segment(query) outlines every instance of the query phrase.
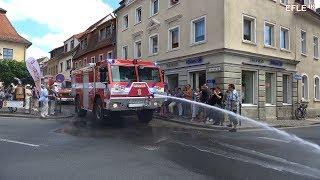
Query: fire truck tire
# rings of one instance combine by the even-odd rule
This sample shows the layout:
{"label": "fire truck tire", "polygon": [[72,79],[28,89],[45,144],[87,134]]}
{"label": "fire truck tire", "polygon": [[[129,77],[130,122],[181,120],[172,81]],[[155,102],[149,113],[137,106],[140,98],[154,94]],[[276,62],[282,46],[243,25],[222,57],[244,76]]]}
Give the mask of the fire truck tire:
{"label": "fire truck tire", "polygon": [[87,113],[87,111],[82,109],[81,110],[80,101],[79,97],[76,97],[75,104],[75,112],[76,112],[78,117],[85,117]]}
{"label": "fire truck tire", "polygon": [[104,118],[103,110],[102,101],[100,98],[97,98],[95,101],[93,111],[93,123],[102,123],[102,122]]}
{"label": "fire truck tire", "polygon": [[137,113],[139,121],[143,123],[147,123],[146,124],[150,122],[152,120],[153,116],[153,110],[142,110]]}

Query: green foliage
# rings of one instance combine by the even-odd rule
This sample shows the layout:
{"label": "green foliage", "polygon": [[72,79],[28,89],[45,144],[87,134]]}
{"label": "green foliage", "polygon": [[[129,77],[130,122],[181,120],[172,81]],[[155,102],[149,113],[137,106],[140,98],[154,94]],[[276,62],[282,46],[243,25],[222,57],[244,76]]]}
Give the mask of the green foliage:
{"label": "green foliage", "polygon": [[15,84],[17,83],[15,79],[13,78],[17,77],[18,78],[25,84],[29,83],[32,84],[32,78],[27,69],[25,62],[20,62],[13,60],[0,60],[0,82],[4,82],[5,85],[9,85],[9,84],[14,82]]}

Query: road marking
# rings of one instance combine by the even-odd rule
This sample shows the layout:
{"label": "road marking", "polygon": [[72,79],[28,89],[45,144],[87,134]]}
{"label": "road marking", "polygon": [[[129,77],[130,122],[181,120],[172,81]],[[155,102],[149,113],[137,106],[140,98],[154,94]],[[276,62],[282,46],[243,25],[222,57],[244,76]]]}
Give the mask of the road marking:
{"label": "road marking", "polygon": [[159,149],[159,147],[155,146],[144,146],[143,149],[145,149],[149,151],[155,151]]}
{"label": "road marking", "polygon": [[3,142],[13,143],[27,146],[34,147],[39,147],[40,145],[33,144],[17,141],[5,139],[0,138],[0,141]]}
{"label": "road marking", "polygon": [[286,143],[290,143],[292,141],[288,141],[279,139],[270,138],[266,137],[257,137],[260,139],[264,139],[274,141]]}

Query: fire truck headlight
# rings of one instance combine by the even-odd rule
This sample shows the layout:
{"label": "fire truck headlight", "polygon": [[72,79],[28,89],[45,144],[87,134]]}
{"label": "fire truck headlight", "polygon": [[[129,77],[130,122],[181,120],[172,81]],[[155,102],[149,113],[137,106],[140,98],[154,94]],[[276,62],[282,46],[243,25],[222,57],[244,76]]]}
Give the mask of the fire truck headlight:
{"label": "fire truck headlight", "polygon": [[158,106],[158,103],[156,102],[154,102],[154,106]]}
{"label": "fire truck headlight", "polygon": [[118,108],[118,104],[116,103],[115,103],[112,105],[114,109]]}

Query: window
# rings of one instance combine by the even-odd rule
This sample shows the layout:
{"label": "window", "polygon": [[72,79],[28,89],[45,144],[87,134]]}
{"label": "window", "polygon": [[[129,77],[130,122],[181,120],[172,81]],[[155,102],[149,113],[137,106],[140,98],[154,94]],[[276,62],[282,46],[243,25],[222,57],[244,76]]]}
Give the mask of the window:
{"label": "window", "polygon": [[159,0],[151,0],[151,16],[156,15],[159,11]]}
{"label": "window", "polygon": [[91,61],[89,62],[93,63],[97,63],[95,61],[95,57],[91,57]]}
{"label": "window", "polygon": [[13,58],[13,49],[5,48],[3,48],[3,59],[6,60],[12,60]]}
{"label": "window", "polygon": [[244,41],[248,41],[254,43],[256,42],[255,38],[256,34],[256,22],[255,18],[249,16],[243,15],[243,39]]}
{"label": "window", "polygon": [[309,96],[308,83],[308,79],[307,75],[303,75],[302,78],[302,99],[304,100],[308,100]]}
{"label": "window", "polygon": [[288,75],[283,75],[283,104],[292,104],[291,95],[292,97],[291,93],[292,95],[292,88],[291,84],[292,85],[290,76]]}
{"label": "window", "polygon": [[71,68],[71,63],[72,65],[71,60],[70,58],[69,60],[67,60],[66,64],[67,62],[66,70],[72,69]]}
{"label": "window", "polygon": [[111,51],[107,53],[107,59],[113,59],[113,52]]}
{"label": "window", "polygon": [[100,54],[99,56],[99,60],[100,62],[103,61],[103,54]]}
{"label": "window", "polygon": [[265,21],[264,32],[264,42],[265,46],[269,46],[273,47],[275,46],[274,39],[274,24],[273,24],[266,22]]}
{"label": "window", "polygon": [[124,59],[128,59],[128,46],[123,46],[122,49],[122,56]]}
{"label": "window", "polygon": [[99,30],[99,39],[100,41],[106,38],[107,36],[107,29],[105,28],[103,28]]}
{"label": "window", "polygon": [[65,44],[64,47],[64,52],[68,52],[68,44]]}
{"label": "window", "polygon": [[124,16],[123,19],[123,28],[124,30],[128,28],[129,23],[129,19],[128,14]]}
{"label": "window", "polygon": [[136,81],[135,67],[133,66],[117,66],[113,65],[112,67],[111,65],[112,81],[115,82],[132,82]]}
{"label": "window", "polygon": [[134,50],[135,56],[133,57],[137,58],[141,58],[142,55],[141,50],[141,39],[140,41],[136,41],[134,45]]}
{"label": "window", "polygon": [[202,42],[206,40],[206,18],[204,17],[202,17],[198,19],[192,21],[192,43],[197,43]]}
{"label": "window", "polygon": [[142,20],[142,7],[138,7],[136,10],[136,24],[140,23]]}
{"label": "window", "polygon": [[288,0],[281,0],[280,3],[286,5],[288,5]]}
{"label": "window", "polygon": [[314,80],[314,92],[315,100],[320,100],[320,79],[317,75]]}
{"label": "window", "polygon": [[88,44],[87,39],[88,38],[86,38],[82,40],[81,43],[81,49],[86,49],[87,47],[87,42]]}
{"label": "window", "polygon": [[160,82],[161,78],[160,80],[160,73],[158,68],[143,67],[139,67],[138,71],[139,77],[139,81],[146,82]]}
{"label": "window", "polygon": [[180,28],[178,27],[174,27],[176,28],[169,29],[169,50],[171,50],[179,48],[180,44],[179,45],[180,37]]}
{"label": "window", "polygon": [[87,63],[87,58],[84,58],[84,61],[83,59],[82,64],[80,60],[80,65],[81,67],[86,65]]}
{"label": "window", "polygon": [[72,50],[74,47],[74,40],[71,40],[70,45],[71,46],[70,49]]}
{"label": "window", "polygon": [[243,98],[242,102],[245,104],[255,104],[256,102],[256,91],[257,87],[256,78],[256,72],[250,71],[242,71],[242,93],[241,97]]}
{"label": "window", "polygon": [[150,54],[157,54],[158,52],[158,35],[154,35],[150,37],[149,48],[150,46]]}
{"label": "window", "polygon": [[306,35],[306,32],[305,31],[301,31],[301,54],[305,55],[308,53],[306,52],[307,50]]}
{"label": "window", "polygon": [[179,3],[181,1],[179,0],[169,0],[169,5],[172,6],[173,6]]}
{"label": "window", "polygon": [[314,57],[315,59],[319,59],[319,41],[318,37],[314,36],[313,39],[314,53]]}
{"label": "window", "polygon": [[271,73],[266,73],[265,85],[266,87],[266,103],[269,104],[275,104],[276,102],[276,98],[275,100],[276,94],[275,95],[276,91],[276,83],[275,74]]}
{"label": "window", "polygon": [[280,48],[283,50],[288,50],[290,49],[289,44],[289,29],[288,29],[281,27],[280,30]]}
{"label": "window", "polygon": [[110,38],[112,35],[112,26],[108,26],[107,28],[106,26],[106,38]]}
{"label": "window", "polygon": [[64,71],[63,70],[63,62],[61,62],[60,65],[60,72]]}

